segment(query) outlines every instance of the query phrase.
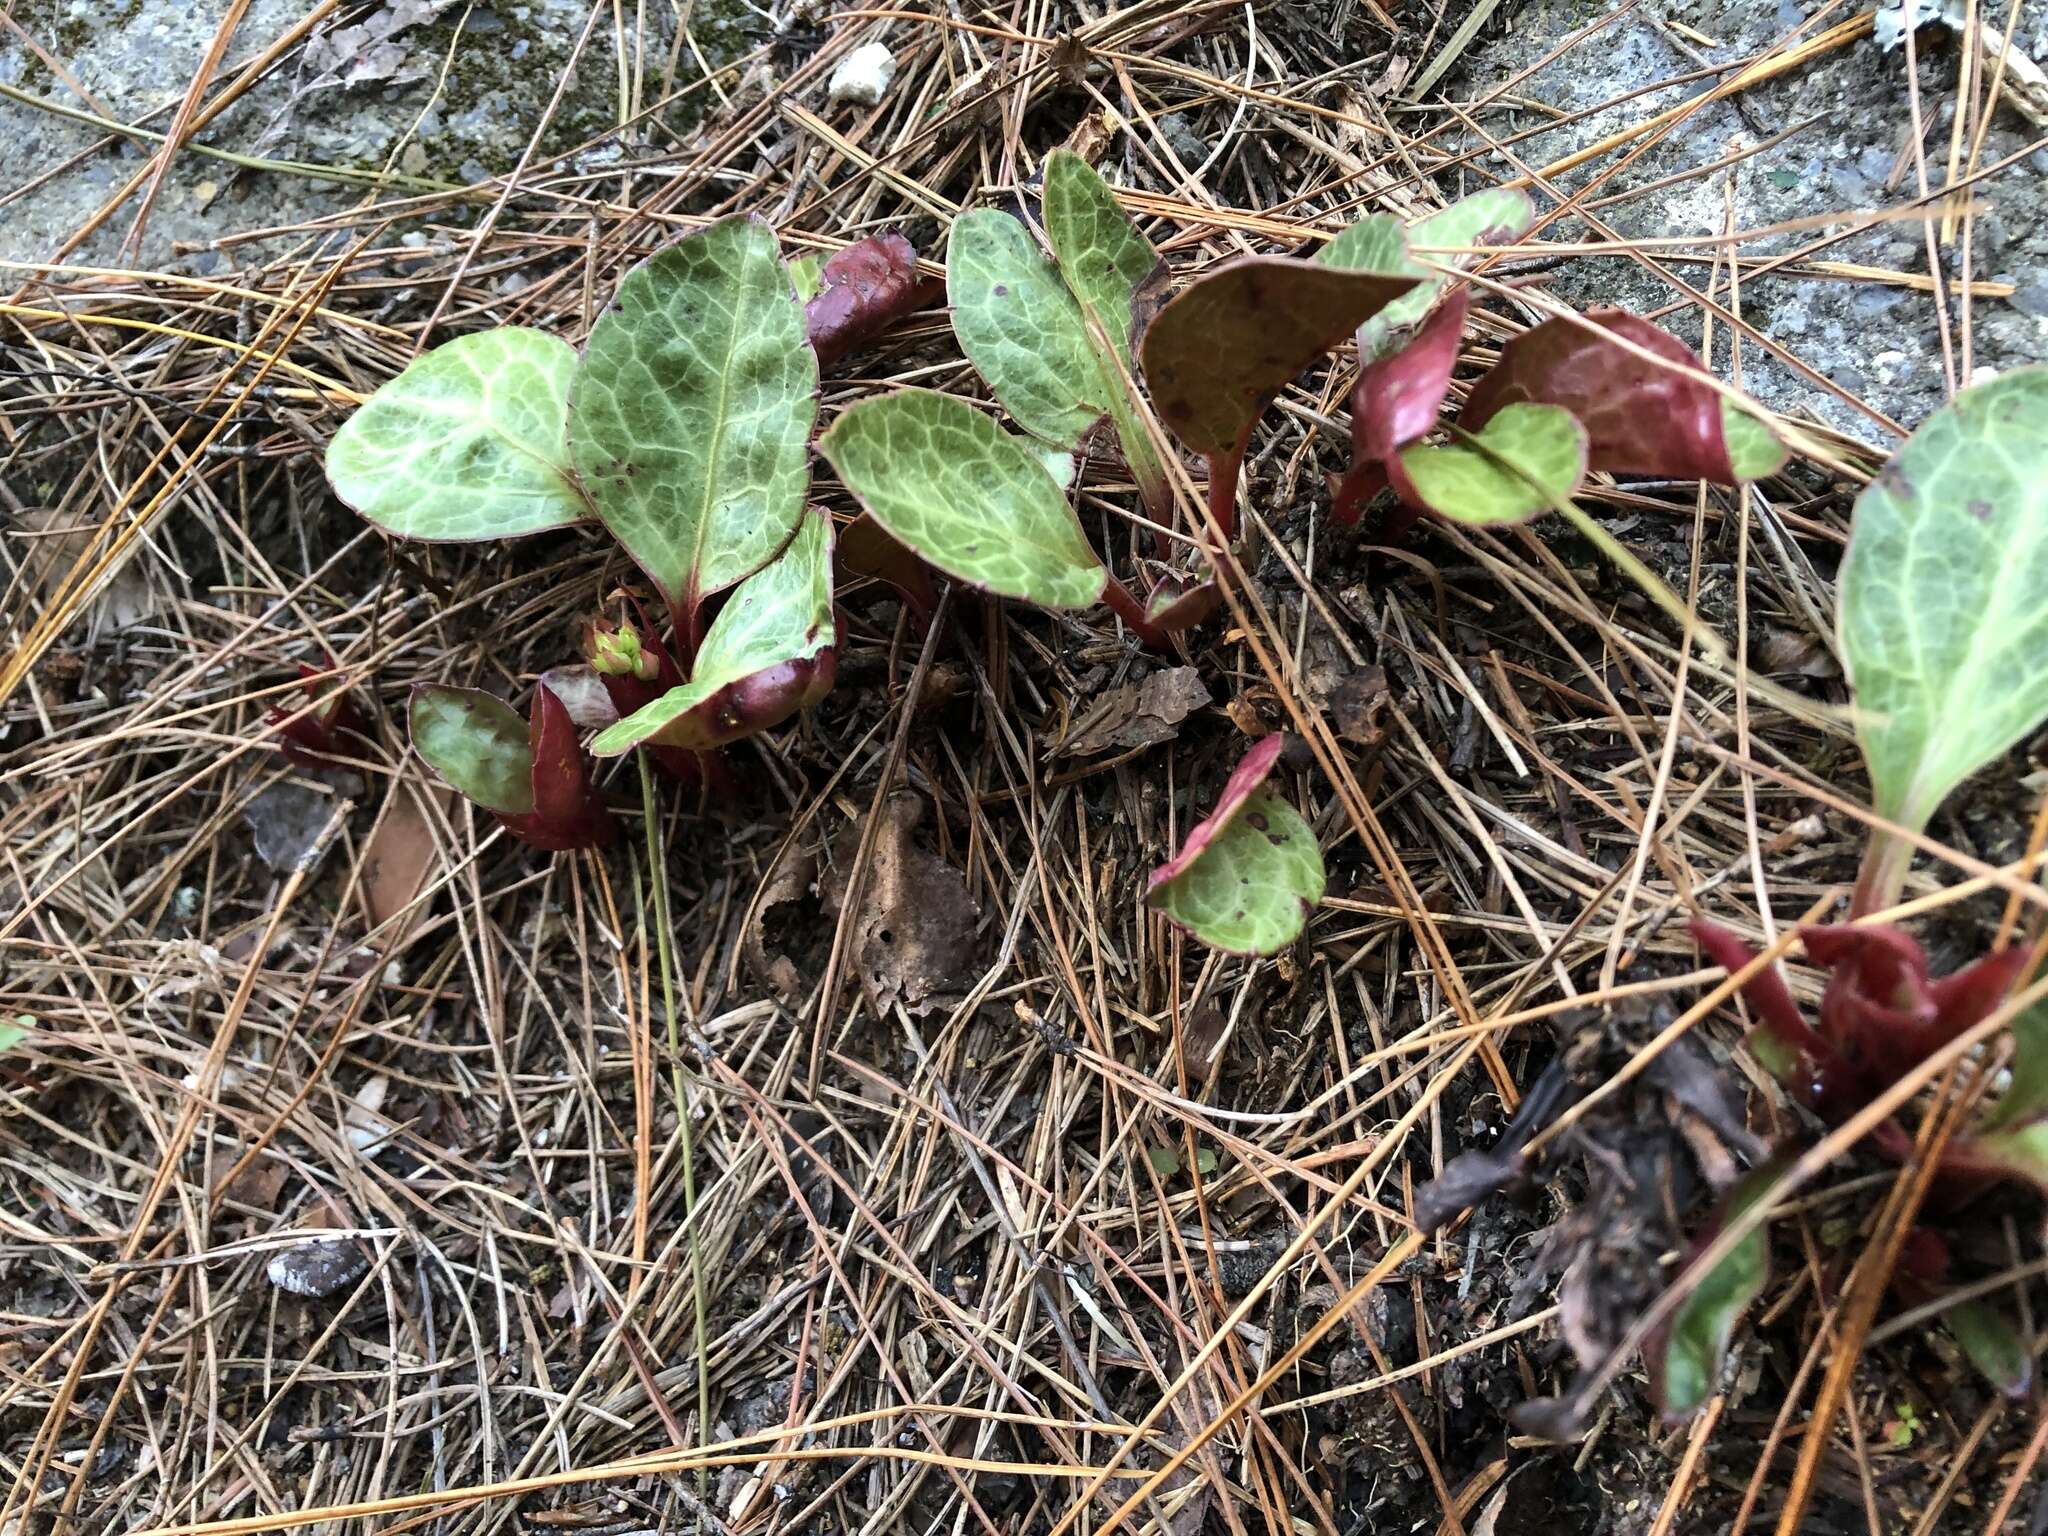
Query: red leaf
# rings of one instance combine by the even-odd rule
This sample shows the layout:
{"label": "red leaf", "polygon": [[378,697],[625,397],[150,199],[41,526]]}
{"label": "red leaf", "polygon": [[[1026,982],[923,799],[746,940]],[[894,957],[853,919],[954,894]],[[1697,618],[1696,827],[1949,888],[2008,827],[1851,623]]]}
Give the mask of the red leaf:
{"label": "red leaf", "polygon": [[891,232],[866,237],[831,256],[822,269],[823,288],[806,306],[807,331],[821,367],[830,365],[889,326],[904,315],[937,302],[943,293],[943,283],[918,275],[916,251],[902,235]]}
{"label": "red leaf", "polygon": [[1931,988],[1939,1037],[1934,1049],[1944,1045],[1981,1022],[2006,1001],[2023,970],[2029,952],[2027,946],[2014,944],[1934,982]]}
{"label": "red leaf", "polygon": [[[345,736],[364,736],[367,729],[344,687],[326,706],[292,718],[295,712],[290,704],[275,706],[266,713],[266,723],[278,729],[280,753],[295,766],[306,770],[329,764],[331,759],[350,755],[352,749]],[[298,671],[308,697],[317,697],[317,683],[339,668],[330,655],[328,668],[321,669],[299,662]],[[328,679],[345,684],[346,679]]]}
{"label": "red leaf", "polygon": [[1418,504],[1405,486],[1396,455],[1399,449],[1424,437],[1435,426],[1451,381],[1469,307],[1468,294],[1461,288],[1440,304],[1402,348],[1363,367],[1352,395],[1354,465],[1333,492],[1333,514],[1343,522],[1355,522],[1367,501],[1393,476],[1405,502]]}
{"label": "red leaf", "polygon": [[[1776,965],[1770,965],[1741,985],[1741,994],[1759,1016],[1763,1032],[1783,1050],[1798,1059],[1798,1078],[1788,1080],[1782,1067],[1777,1074],[1798,1097],[1830,1124],[1837,1124],[1870,1100],[1871,1090],[1865,1075],[1831,1042],[1811,1029]],[[1741,936],[1704,919],[1693,919],[1688,927],[1704,954],[1733,974],[1756,958],[1757,953]]]}
{"label": "red leaf", "polygon": [[556,823],[574,820],[584,809],[586,792],[581,752],[574,723],[561,699],[545,685],[536,689],[529,724],[529,744],[533,759],[532,774],[534,817],[541,822]]}
{"label": "red leaf", "polygon": [[1148,883],[1148,892],[1182,874],[1230,822],[1252,794],[1267,778],[1285,745],[1285,734],[1276,732],[1262,738],[1251,747],[1232,774],[1210,815],[1188,834],[1178,854],[1172,860],[1152,870]]}
{"label": "red leaf", "polygon": [[[1520,402],[1561,405],[1586,427],[1590,439],[1589,468],[1733,484],[1735,480],[1721,426],[1721,396],[1706,383],[1696,356],[1678,340],[1641,318],[1617,309],[1598,307],[1580,319],[1558,318],[1542,323],[1505,345],[1499,362],[1474,388],[1459,421],[1467,431],[1477,431],[1502,408]],[[1658,366],[1614,343],[1616,335],[1670,362],[1675,367]]]}

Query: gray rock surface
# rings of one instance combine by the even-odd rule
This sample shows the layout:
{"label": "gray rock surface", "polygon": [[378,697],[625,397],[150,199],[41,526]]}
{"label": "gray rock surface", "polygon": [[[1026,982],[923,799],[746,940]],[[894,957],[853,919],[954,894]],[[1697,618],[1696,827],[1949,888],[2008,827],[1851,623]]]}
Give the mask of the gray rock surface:
{"label": "gray rock surface", "polygon": [[[1903,207],[1915,193],[1906,51],[1886,52],[1869,36],[1703,110],[1604,183],[1596,198],[1645,189],[1640,196],[1597,210],[1617,234],[1630,238],[1705,235],[1733,227],[1752,231],[1806,222],[1806,226],[1743,243],[1752,260],[1796,249],[1862,214]],[[1888,283],[1772,274],[1744,282],[1742,316],[1832,384],[1909,429],[1945,398],[1943,332],[1932,291]],[[1813,7],[1793,0],[1736,0],[1729,5],[1651,0],[1513,88],[1513,95],[1571,114],[1643,86],[1757,54],[1798,26]],[[1971,250],[1973,279],[2014,285],[2012,296],[1973,301],[1971,374],[2048,358],[2048,212],[2043,205],[2048,152],[2020,153],[2043,132],[2001,104],[1981,145],[1980,168],[2020,154],[2019,161],[1978,186]],[[1576,0],[1532,0],[1503,11],[1509,26],[1476,45],[1462,63],[1452,94],[1477,99],[1522,72],[1602,13]],[[1744,383],[1776,409],[1805,413],[1877,447],[1894,441],[1881,423],[1752,344],[1743,347]],[[1649,313],[1672,301],[1673,286],[1635,260],[1622,256],[1570,261],[1548,276],[1550,291],[1575,306],[1609,303]],[[1517,142],[1512,149],[1525,166],[1541,167],[1709,88],[1704,80],[1662,89]],[[1917,37],[1929,185],[1946,180],[1959,49],[1951,33],[1928,26]],[[1926,225],[1918,218],[1877,225],[1815,256],[1923,276],[1928,272]],[[2048,56],[2048,6],[2025,5],[2016,45],[2036,59]],[[1651,185],[1788,132],[1788,137],[1730,168],[1653,189]],[[1543,113],[1521,110],[1484,119],[1495,138],[1542,125]],[[1561,175],[1560,190],[1578,190],[1613,158]],[[1947,319],[1954,366],[1961,372],[1958,307],[1950,300]],[[1582,222],[1560,223],[1545,238],[1598,239]],[[1670,263],[1700,288],[1715,277],[1704,263]],[[1695,344],[1700,338],[1696,310],[1666,322]],[[1940,251],[1948,278],[1962,275],[1960,241]],[[1519,169],[1496,155],[1484,163],[1493,175],[1516,175]],[[1696,29],[1716,46],[1690,39],[1673,24]],[[1838,10],[1809,34],[1850,15]],[[1726,330],[1715,347],[1725,369]]]}

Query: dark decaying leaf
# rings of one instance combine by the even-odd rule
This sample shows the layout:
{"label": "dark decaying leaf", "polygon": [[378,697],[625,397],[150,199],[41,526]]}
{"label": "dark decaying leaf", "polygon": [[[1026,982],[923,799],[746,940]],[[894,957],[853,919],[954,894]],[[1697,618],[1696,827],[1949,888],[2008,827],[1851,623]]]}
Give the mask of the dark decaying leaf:
{"label": "dark decaying leaf", "polygon": [[[1639,317],[1614,308],[1595,308],[1581,317],[1560,317],[1542,323],[1506,344],[1498,364],[1474,387],[1459,422],[1467,431],[1477,431],[1502,409],[1520,402],[1565,407],[1588,432],[1590,469],[1735,484],[1736,477],[1724,431],[1722,396],[1708,383],[1695,355],[1675,338]],[[1615,343],[1617,336],[1670,364],[1662,367]]]}
{"label": "dark decaying leaf", "polygon": [[266,1266],[266,1276],[273,1285],[296,1296],[318,1299],[330,1297],[359,1280],[369,1267],[369,1256],[360,1242],[353,1239],[321,1239],[296,1244],[271,1257]]}
{"label": "dark decaying leaf", "polygon": [[1420,505],[1400,466],[1398,450],[1423,438],[1435,427],[1451,381],[1469,308],[1469,298],[1462,288],[1441,303],[1404,346],[1364,366],[1352,394],[1353,465],[1333,490],[1333,515],[1346,522],[1355,522],[1366,504],[1390,479],[1410,507]]}
{"label": "dark decaying leaf", "polygon": [[1102,694],[1074,721],[1069,736],[1055,749],[1056,753],[1082,756],[1114,751],[1127,751],[1172,741],[1189,712],[1209,705],[1212,698],[1197,668],[1185,666],[1156,671],[1137,683],[1121,685]]}
{"label": "dark decaying leaf", "polygon": [[1235,458],[1269,397],[1330,348],[1349,337],[1367,317],[1417,285],[1415,276],[1338,269],[1292,257],[1256,256],[1233,260],[1204,273],[1162,308],[1144,335],[1142,347],[1144,372],[1160,417],[1192,450],[1214,457]]}
{"label": "dark decaying leaf", "polygon": [[[959,870],[922,847],[914,834],[924,815],[924,800],[913,794],[898,794],[885,805],[850,938],[855,965],[876,1006],[885,1010],[899,1001],[912,1013],[923,1014],[963,992],[973,979],[981,950],[977,934],[980,912]],[[847,875],[855,840],[848,836],[825,889],[827,910],[838,912],[846,897]]]}
{"label": "dark decaying leaf", "polygon": [[822,367],[828,366],[881,333],[901,317],[937,302],[943,296],[943,282],[918,274],[916,251],[901,234],[887,232],[866,237],[832,255],[822,266],[820,289],[805,307],[806,333]]}
{"label": "dark decaying leaf", "polygon": [[1570,1075],[1564,1055],[1555,1056],[1529,1088],[1494,1147],[1468,1150],[1451,1158],[1440,1175],[1417,1188],[1413,1197],[1413,1218],[1418,1231],[1431,1235],[1462,1211],[1498,1193],[1523,1184],[1530,1175],[1524,1151],[1528,1141],[1579,1098],[1583,1091]]}

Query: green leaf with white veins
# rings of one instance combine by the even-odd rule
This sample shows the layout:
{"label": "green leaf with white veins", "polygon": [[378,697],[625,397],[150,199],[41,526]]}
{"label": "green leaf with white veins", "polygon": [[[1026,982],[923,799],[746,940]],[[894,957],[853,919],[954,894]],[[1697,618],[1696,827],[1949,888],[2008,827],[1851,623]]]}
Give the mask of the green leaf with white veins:
{"label": "green leaf with white veins", "polygon": [[567,400],[577,355],[566,342],[532,329],[505,328],[457,338],[417,358],[354,413],[329,442],[324,469],[337,495],[369,521],[397,536],[443,542],[511,537],[571,524],[591,515],[571,475],[566,436]]}
{"label": "green leaf with white veins", "polygon": [[1267,955],[1287,946],[1300,934],[1309,911],[1324,895],[1325,873],[1316,836],[1297,810],[1263,785],[1284,748],[1284,738],[1274,734],[1256,742],[1237,766],[1209,817],[1192,829],[1173,860],[1153,871],[1148,882],[1148,904],[1213,947],[1233,953]]}
{"label": "green leaf with white veins", "polygon": [[[1476,264],[1480,257],[1476,252],[1460,253],[1449,248],[1502,244],[1518,239],[1534,222],[1534,207],[1526,191],[1498,188],[1476,193],[1414,223],[1405,230],[1405,249],[1429,251],[1429,260],[1458,269]],[[1388,343],[1422,320],[1435,303],[1449,279],[1432,273],[1424,285],[1397,299],[1365,322],[1359,333],[1362,360],[1369,361],[1386,350]],[[1420,268],[1421,259],[1411,257]]]}
{"label": "green leaf with white veins", "polygon": [[1141,286],[1153,278],[1161,262],[1156,250],[1123,211],[1107,184],[1081,157],[1067,150],[1054,150],[1045,161],[1042,210],[1047,236],[1060,272],[1075,298],[1098,320],[1127,371],[1131,368],[1132,300]]}
{"label": "green leaf with white veins", "polygon": [[527,723],[505,702],[483,691],[444,685],[425,684],[414,687],[408,710],[411,741],[423,760],[450,786],[485,808],[513,816],[533,811],[532,762]]}
{"label": "green leaf with white veins", "polygon": [[705,636],[685,685],[670,690],[600,733],[590,745],[597,756],[619,755],[652,738],[736,682],[786,663],[808,660],[835,643],[836,634],[832,606],[832,543],[828,517],[821,511],[808,514],[786,551],[735,589]]}
{"label": "green leaf with white veins", "polygon": [[1156,250],[1122,210],[1107,184],[1079,155],[1057,149],[1045,161],[1042,210],[1046,233],[1060,274],[1084,312],[1096,322],[1114,354],[1106,356],[1094,329],[1084,327],[1088,348],[1100,380],[1099,399],[1112,420],[1123,453],[1149,508],[1163,507],[1172,494],[1127,382],[1135,379],[1132,342],[1138,293],[1164,283],[1166,274]]}
{"label": "green leaf with white veins", "polygon": [[1523,403],[1503,408],[1465,443],[1404,449],[1398,460],[1420,500],[1442,517],[1475,526],[1528,521],[1572,494],[1584,473],[1588,449],[1585,429],[1562,407]]}
{"label": "green leaf with white veins", "polygon": [[803,514],[808,472],[806,444],[817,413],[817,356],[806,343],[806,320],[767,224],[744,215],[724,220],[673,244],[629,273],[591,334],[571,392],[571,445],[574,464],[602,520],[676,610],[685,610],[761,568],[789,541]]}
{"label": "green leaf with white veins", "polygon": [[2048,368],[2035,365],[1966,389],[1927,420],[1857,500],[1839,582],[1839,639],[1855,697],[1858,730],[1880,814],[1913,830],[1923,829],[1947,793],[2040,724],[2048,710],[2048,468]]}
{"label": "green leaf with white veins", "polygon": [[1088,543],[1070,505],[1041,460],[1037,446],[1009,435],[985,413],[953,397],[923,390],[907,389],[860,402],[844,412],[818,441],[818,449],[884,531],[942,571],[985,590],[1053,609],[1080,610],[1100,600],[1108,574]]}
{"label": "green leaf with white veins", "polygon": [[1079,302],[1023,222],[998,210],[982,209],[963,213],[953,224],[947,247],[947,287],[953,328],[962,348],[1017,424],[1032,435],[1066,448],[1074,445],[1110,410],[1101,372]]}

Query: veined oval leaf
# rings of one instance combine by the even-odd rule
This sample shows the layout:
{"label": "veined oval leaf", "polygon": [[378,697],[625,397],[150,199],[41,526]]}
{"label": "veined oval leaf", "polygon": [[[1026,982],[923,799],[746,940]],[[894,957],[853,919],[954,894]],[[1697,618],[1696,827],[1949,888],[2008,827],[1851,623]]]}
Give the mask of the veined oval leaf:
{"label": "veined oval leaf", "polygon": [[937,568],[984,590],[1054,609],[1081,610],[1100,600],[1108,573],[1089,545],[1065,496],[1048,473],[1035,447],[1005,432],[989,416],[963,401],[930,391],[907,389],[861,402],[843,412],[817,443],[820,452],[883,530]]}
{"label": "veined oval leaf", "polygon": [[999,210],[979,209],[961,214],[952,225],[947,252],[947,289],[954,331],[964,351],[1014,420],[1028,433],[1065,448],[1076,444],[1109,409],[1101,372],[1079,304],[1054,263],[1021,220]]}
{"label": "veined oval leaf", "polygon": [[327,448],[324,470],[338,497],[369,521],[400,537],[437,541],[466,541],[519,536],[578,522],[591,514],[572,478],[567,440],[567,403],[577,353],[560,339],[530,328],[501,328],[455,339],[424,354],[381,388],[343,424]]}
{"label": "veined oval leaf", "polygon": [[1391,241],[1382,221],[1392,223],[1400,265],[1384,264],[1382,270],[1414,270],[1423,279],[1416,289],[1398,298],[1363,323],[1358,332],[1360,359],[1365,363],[1387,354],[1398,342],[1401,334],[1424,318],[1449,280],[1411,253],[1427,248],[1438,265],[1460,268],[1476,264],[1479,255],[1450,249],[1507,243],[1521,237],[1534,221],[1534,206],[1524,190],[1497,188],[1476,193],[1404,228],[1388,215],[1376,215],[1341,233],[1320,254],[1319,259],[1360,265],[1368,252],[1386,249]]}
{"label": "veined oval leaf", "polygon": [[[1664,1329],[1647,1343],[1645,1352],[1664,1412],[1675,1418],[1688,1416],[1705,1404],[1718,1385],[1727,1349],[1739,1317],[1764,1289],[1769,1275],[1768,1229],[1761,1224],[1747,1232],[1729,1253],[1703,1275]],[[1703,1252],[1714,1237],[1776,1187],[1785,1169],[1771,1162],[1745,1176],[1728,1194],[1708,1231],[1695,1244],[1695,1252]]]}
{"label": "veined oval leaf", "polygon": [[757,218],[738,215],[678,241],[626,275],[611,308],[594,325],[570,394],[572,459],[601,519],[676,610],[685,610],[759,569],[788,542],[803,514],[808,467],[806,445],[817,411],[818,363],[806,339],[806,320],[770,228]]}
{"label": "veined oval leaf", "polygon": [[[1711,384],[1694,353],[1675,337],[1636,315],[1615,308],[1598,308],[1581,317],[1559,317],[1543,322],[1507,343],[1496,366],[1471,390],[1461,419],[1477,431],[1499,410],[1516,403],[1549,404],[1569,409],[1588,432],[1589,468],[1620,473],[1639,473],[1733,484],[1739,478],[1725,434],[1726,400]],[[1757,418],[1738,411],[1738,438],[1748,470],[1768,474],[1783,464],[1785,453]],[[1639,355],[1644,352],[1663,360],[1660,365]]]}
{"label": "veined oval leaf", "polygon": [[750,715],[737,707],[732,691],[757,675],[811,661],[836,643],[832,600],[832,540],[829,517],[820,509],[807,514],[789,548],[735,589],[705,636],[686,684],[670,690],[601,732],[590,745],[595,756],[619,755],[646,741],[703,751],[781,722],[795,706],[774,720]]}
{"label": "veined oval leaf", "polygon": [[1046,232],[1059,272],[1080,304],[1099,321],[1126,369],[1132,368],[1133,298],[1159,271],[1160,259],[1151,242],[1133,225],[1100,175],[1076,153],[1057,149],[1047,156],[1043,170],[1043,215]]}
{"label": "veined oval leaf", "polygon": [[2048,493],[2048,367],[2034,365],[1968,388],[1924,423],[1857,501],[1839,581],[1838,622],[1841,648],[1855,696],[1858,731],[1880,814],[1914,831],[1925,827],[1940,802],[1969,775],[2009,748],[2048,717],[2048,712]]}
{"label": "veined oval leaf", "polygon": [[508,816],[534,811],[533,764],[528,725],[506,702],[480,690],[435,684],[419,684],[413,689],[408,711],[411,740],[422,759],[454,789],[485,808]]}
{"label": "veined oval leaf", "polygon": [[1285,743],[1276,733],[1257,742],[1234,771],[1211,815],[1191,831],[1176,858],[1152,871],[1148,887],[1148,904],[1211,946],[1231,953],[1269,955],[1298,938],[1310,910],[1323,897],[1325,874],[1316,835],[1295,809],[1263,786]]}
{"label": "veined oval leaf", "polygon": [[1474,526],[1524,522],[1546,511],[1576,490],[1586,464],[1586,433],[1569,412],[1558,406],[1521,404],[1504,408],[1466,443],[1410,448],[1399,453],[1396,460],[1417,500],[1442,517]]}
{"label": "veined oval leaf", "polygon": [[1146,506],[1156,513],[1170,503],[1171,493],[1166,473],[1142,420],[1142,404],[1131,395],[1135,372],[1133,340],[1141,323],[1139,309],[1153,310],[1170,274],[1155,249],[1124,212],[1107,184],[1087,162],[1069,150],[1054,150],[1045,161],[1042,211],[1046,234],[1061,276],[1083,312],[1097,323],[1112,355],[1106,355],[1094,329],[1084,327],[1089,351],[1100,379],[1099,399],[1111,419],[1121,449]]}
{"label": "veined oval leaf", "polygon": [[1414,274],[1350,270],[1292,257],[1254,256],[1228,261],[1204,273],[1160,310],[1140,345],[1145,375],[1162,420],[1194,451],[1220,458],[1236,457],[1268,399],[1312,362],[1352,332],[1369,316],[1418,284]]}

